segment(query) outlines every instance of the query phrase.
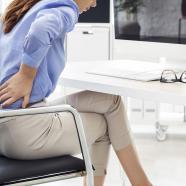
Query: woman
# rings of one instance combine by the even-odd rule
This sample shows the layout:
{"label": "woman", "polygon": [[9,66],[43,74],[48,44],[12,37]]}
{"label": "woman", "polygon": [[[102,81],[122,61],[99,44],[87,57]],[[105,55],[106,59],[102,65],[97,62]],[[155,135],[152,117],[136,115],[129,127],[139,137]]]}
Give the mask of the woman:
{"label": "woman", "polygon": [[[51,103],[47,103],[43,100],[53,92],[60,74],[64,68],[64,51],[63,44],[66,33],[71,31],[77,22],[79,14],[89,9],[96,6],[96,0],[13,0],[6,10],[1,20],[0,35],[0,101],[2,109],[12,109],[61,104],[66,102],[76,108],[80,113],[82,117],[92,160],[95,169],[94,176],[95,186],[103,186],[106,172],[110,143],[112,145],[117,155],[133,186],[150,186],[151,184],[144,172],[140,164],[132,142],[130,131],[127,125],[127,118],[121,98],[118,96],[87,91],[81,92],[64,97]],[[0,129],[0,154],[8,157],[20,159],[36,159],[62,155],[65,154],[75,154],[79,153],[79,146],[77,140],[72,117],[67,114],[58,113],[54,114],[14,117],[6,121],[6,125],[2,125]]]}

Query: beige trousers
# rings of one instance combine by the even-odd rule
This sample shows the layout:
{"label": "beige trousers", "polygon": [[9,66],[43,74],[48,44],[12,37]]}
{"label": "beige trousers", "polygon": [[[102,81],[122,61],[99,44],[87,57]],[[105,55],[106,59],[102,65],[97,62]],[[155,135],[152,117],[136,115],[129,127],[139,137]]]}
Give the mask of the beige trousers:
{"label": "beige trousers", "polygon": [[[8,157],[19,159],[36,159],[70,154],[74,155],[79,153],[80,149],[76,130],[73,117],[70,112],[61,112],[63,113],[39,114],[31,116],[25,116],[13,117],[10,121],[6,121],[6,125],[0,125],[0,153]],[[124,148],[132,143],[130,131],[128,126],[127,117],[121,97],[109,94],[100,93],[88,91],[84,91],[66,96],[49,103],[46,103],[47,106],[63,104],[65,103],[71,105],[79,111],[83,121],[83,124],[91,156],[92,162],[95,168],[94,174],[97,176],[105,175],[107,166],[109,153],[109,147],[111,143],[113,147],[116,151]]]}

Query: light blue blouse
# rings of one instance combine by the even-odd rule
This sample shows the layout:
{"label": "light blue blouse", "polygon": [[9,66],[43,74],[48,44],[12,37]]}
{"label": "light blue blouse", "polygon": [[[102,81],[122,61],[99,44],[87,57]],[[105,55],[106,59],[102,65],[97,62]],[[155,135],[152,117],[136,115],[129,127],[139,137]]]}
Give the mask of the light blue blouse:
{"label": "light blue blouse", "polygon": [[[64,68],[65,64],[64,44],[64,40],[67,32],[70,32],[74,27],[78,20],[79,14],[79,10],[77,4],[72,0],[42,0],[32,7],[13,29],[10,33],[4,34],[2,30],[2,22],[0,28],[0,86],[13,75],[18,71],[21,64],[27,64],[28,66],[37,68],[38,70],[36,77],[34,81],[33,87],[30,99],[30,103],[33,103],[39,101],[48,96],[52,93],[56,86],[59,77]],[[22,99],[20,99],[7,108],[21,108]]]}

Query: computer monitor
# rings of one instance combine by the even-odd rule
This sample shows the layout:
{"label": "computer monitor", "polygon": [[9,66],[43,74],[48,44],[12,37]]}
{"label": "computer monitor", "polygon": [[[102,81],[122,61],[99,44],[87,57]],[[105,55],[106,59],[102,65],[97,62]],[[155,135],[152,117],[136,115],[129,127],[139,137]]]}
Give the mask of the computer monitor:
{"label": "computer monitor", "polygon": [[97,6],[82,14],[80,14],[79,19],[79,23],[110,23],[110,0],[97,0]]}
{"label": "computer monitor", "polygon": [[178,62],[186,62],[186,0],[120,0],[113,0],[114,24],[115,35],[114,50],[114,58],[118,59],[122,58],[140,60],[146,60],[148,61],[157,62],[162,59],[168,61],[177,63]]}

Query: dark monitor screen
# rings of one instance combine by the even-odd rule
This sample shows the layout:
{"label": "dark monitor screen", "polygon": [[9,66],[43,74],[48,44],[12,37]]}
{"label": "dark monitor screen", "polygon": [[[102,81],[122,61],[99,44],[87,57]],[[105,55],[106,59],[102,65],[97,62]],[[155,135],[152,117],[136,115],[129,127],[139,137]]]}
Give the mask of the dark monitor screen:
{"label": "dark monitor screen", "polygon": [[110,0],[97,0],[97,6],[94,8],[92,8],[86,12],[80,15],[79,20],[80,23],[109,23],[110,21]]}
{"label": "dark monitor screen", "polygon": [[173,43],[177,43],[186,44],[186,0],[114,0],[114,6],[115,28],[115,38],[118,39],[132,40],[147,41],[156,42]]}

